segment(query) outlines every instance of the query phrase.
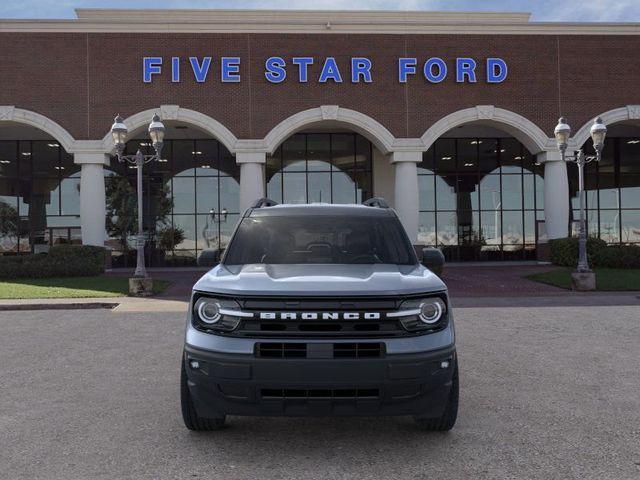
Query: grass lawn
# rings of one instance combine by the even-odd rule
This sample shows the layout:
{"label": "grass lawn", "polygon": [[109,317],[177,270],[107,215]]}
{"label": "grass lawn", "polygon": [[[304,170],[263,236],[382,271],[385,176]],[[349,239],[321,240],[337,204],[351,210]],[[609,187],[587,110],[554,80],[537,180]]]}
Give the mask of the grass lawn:
{"label": "grass lawn", "polygon": [[[596,288],[600,291],[629,291],[640,290],[640,269],[617,269],[598,268],[594,269],[596,274]],[[548,284],[567,289],[571,289],[571,272],[575,269],[569,268],[561,268],[547,272],[534,274],[526,276],[526,278],[542,283]]]}
{"label": "grass lawn", "polygon": [[[100,276],[92,277],[78,277],[31,279],[0,280],[0,299],[27,299],[50,298],[77,298],[126,296],[128,292],[128,278],[124,277]],[[154,293],[160,293],[166,289],[170,282],[163,280],[154,280]]]}

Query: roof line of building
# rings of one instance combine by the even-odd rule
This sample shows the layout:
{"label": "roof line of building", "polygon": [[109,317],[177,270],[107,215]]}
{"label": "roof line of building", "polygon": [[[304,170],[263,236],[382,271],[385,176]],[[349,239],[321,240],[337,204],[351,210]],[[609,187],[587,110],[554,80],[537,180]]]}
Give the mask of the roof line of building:
{"label": "roof line of building", "polygon": [[423,34],[564,35],[640,35],[640,23],[586,23],[564,22],[530,22],[530,13],[466,12],[351,11],[264,10],[168,10],[76,9],[78,19],[0,19],[0,32],[85,32],[108,33],[280,33],[377,34]]}
{"label": "roof line of building", "polygon": [[408,22],[445,23],[451,22],[474,23],[490,22],[495,23],[528,23],[532,14],[527,12],[457,11],[413,11],[391,10],[306,10],[230,9],[122,9],[80,8],[75,10],[77,18],[81,20],[131,20],[168,22],[193,21],[215,21],[219,22],[223,19],[248,22],[270,22],[277,23],[284,21],[316,22],[330,20],[342,21],[348,23],[352,21],[367,21],[387,23],[404,23]]}

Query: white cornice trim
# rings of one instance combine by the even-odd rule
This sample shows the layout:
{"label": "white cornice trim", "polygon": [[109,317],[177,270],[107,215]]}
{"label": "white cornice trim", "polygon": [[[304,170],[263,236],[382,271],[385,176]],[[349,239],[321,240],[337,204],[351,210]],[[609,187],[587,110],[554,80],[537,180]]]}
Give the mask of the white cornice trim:
{"label": "white cornice trim", "polygon": [[527,23],[532,13],[522,12],[425,11],[375,10],[301,10],[285,9],[279,10],[257,9],[121,9],[79,8],[75,10],[78,20],[108,21],[134,21],[160,23],[185,22],[220,22],[224,21],[248,23],[308,23],[334,21],[345,23],[479,23]]}
{"label": "white cornice trim", "polygon": [[377,11],[333,11],[265,10],[166,10],[77,9],[77,19],[36,20],[10,19],[0,20],[0,32],[98,32],[155,33],[306,33],[345,34],[349,33],[366,34],[443,34],[540,35],[640,35],[640,23],[573,23],[529,22],[530,13],[471,12]]}

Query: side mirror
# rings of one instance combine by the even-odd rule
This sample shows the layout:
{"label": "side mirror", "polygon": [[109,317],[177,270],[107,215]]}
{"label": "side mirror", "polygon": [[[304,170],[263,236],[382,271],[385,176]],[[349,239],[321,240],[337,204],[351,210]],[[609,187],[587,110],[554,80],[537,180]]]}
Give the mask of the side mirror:
{"label": "side mirror", "polygon": [[198,257],[197,262],[197,266],[208,267],[213,267],[220,263],[220,251],[217,249],[208,249],[202,251]]}
{"label": "side mirror", "polygon": [[445,262],[445,258],[443,254],[440,249],[431,247],[427,247],[422,249],[422,264],[436,275],[441,276],[444,268]]}

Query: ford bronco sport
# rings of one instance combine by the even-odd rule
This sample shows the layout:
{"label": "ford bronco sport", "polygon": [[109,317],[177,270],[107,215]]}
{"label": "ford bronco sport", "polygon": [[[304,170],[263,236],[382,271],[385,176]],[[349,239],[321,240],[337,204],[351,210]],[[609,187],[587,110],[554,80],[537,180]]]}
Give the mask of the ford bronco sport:
{"label": "ford bronco sport", "polygon": [[363,205],[281,205],[264,198],[248,209],[241,219],[220,262],[194,285],[190,304],[181,369],[181,405],[185,427],[195,431],[214,430],[223,426],[227,415],[280,415],[291,416],[318,415],[412,415],[423,430],[450,430],[456,421],[458,402],[458,371],[453,320],[446,285],[420,262],[395,212],[381,199],[371,199]]}

